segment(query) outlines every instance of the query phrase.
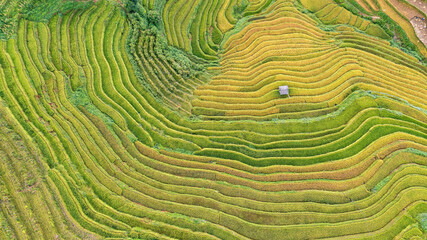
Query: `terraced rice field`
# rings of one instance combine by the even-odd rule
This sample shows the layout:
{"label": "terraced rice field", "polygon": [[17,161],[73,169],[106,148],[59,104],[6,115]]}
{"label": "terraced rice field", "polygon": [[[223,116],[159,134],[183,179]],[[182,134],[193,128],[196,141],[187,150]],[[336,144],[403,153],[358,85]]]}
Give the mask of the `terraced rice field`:
{"label": "terraced rice field", "polygon": [[[350,1],[367,11],[357,16],[348,6],[331,1],[289,0],[174,0],[114,1],[100,0],[83,7],[60,12],[47,20],[35,21],[19,16],[13,35],[0,42],[0,239],[417,239],[427,239],[427,71],[425,46],[415,41],[418,37],[398,13],[380,16],[405,28],[399,35],[392,35],[389,28],[371,17],[382,8],[392,8],[394,0]],[[278,86],[289,85],[290,96],[280,96]],[[415,47],[412,51],[404,47],[404,35]]]}

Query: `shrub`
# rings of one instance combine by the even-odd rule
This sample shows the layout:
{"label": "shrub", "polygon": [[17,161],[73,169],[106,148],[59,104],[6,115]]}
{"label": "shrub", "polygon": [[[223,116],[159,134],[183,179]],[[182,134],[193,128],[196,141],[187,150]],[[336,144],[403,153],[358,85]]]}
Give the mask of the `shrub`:
{"label": "shrub", "polygon": [[33,21],[47,21],[56,14],[63,14],[71,10],[88,8],[94,1],[89,1],[59,0],[31,0],[22,7],[22,15],[27,19]]}

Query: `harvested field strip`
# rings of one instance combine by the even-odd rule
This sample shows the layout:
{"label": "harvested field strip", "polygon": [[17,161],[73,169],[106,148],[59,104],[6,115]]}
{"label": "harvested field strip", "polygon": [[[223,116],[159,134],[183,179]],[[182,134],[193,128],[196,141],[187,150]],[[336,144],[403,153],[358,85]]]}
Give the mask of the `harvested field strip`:
{"label": "harvested field strip", "polygon": [[427,57],[427,49],[425,45],[420,41],[419,40],[410,22],[409,21],[403,14],[396,10],[396,9],[389,1],[385,0],[378,0],[379,5],[381,10],[387,13],[388,16],[400,25],[407,35],[410,40],[417,48],[424,57]]}

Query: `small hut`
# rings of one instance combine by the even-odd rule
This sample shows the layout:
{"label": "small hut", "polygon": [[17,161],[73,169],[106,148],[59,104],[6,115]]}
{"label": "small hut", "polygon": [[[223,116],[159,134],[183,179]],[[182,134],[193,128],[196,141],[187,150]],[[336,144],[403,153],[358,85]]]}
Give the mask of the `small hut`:
{"label": "small hut", "polygon": [[290,97],[289,94],[289,88],[286,84],[285,86],[279,86],[279,89],[280,95],[288,95],[288,97]]}

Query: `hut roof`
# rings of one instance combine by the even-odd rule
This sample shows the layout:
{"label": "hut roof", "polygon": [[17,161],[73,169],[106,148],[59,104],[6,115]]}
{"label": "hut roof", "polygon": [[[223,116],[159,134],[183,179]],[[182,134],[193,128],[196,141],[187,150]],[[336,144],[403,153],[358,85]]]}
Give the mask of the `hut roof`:
{"label": "hut roof", "polygon": [[289,88],[286,84],[285,86],[279,86],[279,89],[280,95],[289,95]]}

